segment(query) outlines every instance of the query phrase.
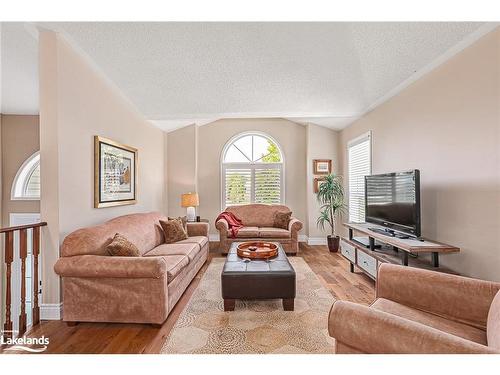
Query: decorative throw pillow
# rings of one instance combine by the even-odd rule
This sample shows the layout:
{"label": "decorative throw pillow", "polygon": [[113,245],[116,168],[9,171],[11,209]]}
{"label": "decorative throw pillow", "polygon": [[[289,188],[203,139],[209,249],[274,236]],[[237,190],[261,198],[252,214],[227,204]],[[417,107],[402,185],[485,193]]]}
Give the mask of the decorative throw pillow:
{"label": "decorative throw pillow", "polygon": [[289,223],[291,219],[292,212],[290,211],[288,212],[276,212],[274,216],[274,227],[284,229],[288,229]]}
{"label": "decorative throw pillow", "polygon": [[119,256],[136,257],[141,256],[139,249],[131,242],[127,238],[120,234],[116,233],[111,243],[107,245],[106,249],[109,255],[114,256]]}
{"label": "decorative throw pillow", "polygon": [[165,236],[165,243],[169,244],[183,240],[188,238],[187,232],[183,225],[182,221],[179,217],[175,219],[166,221],[160,219],[160,224],[164,232]]}
{"label": "decorative throw pillow", "polygon": [[182,216],[184,217],[178,217],[176,218],[172,217],[168,217],[168,220],[172,220],[179,219],[182,221],[182,225],[186,232],[187,232],[187,216]]}

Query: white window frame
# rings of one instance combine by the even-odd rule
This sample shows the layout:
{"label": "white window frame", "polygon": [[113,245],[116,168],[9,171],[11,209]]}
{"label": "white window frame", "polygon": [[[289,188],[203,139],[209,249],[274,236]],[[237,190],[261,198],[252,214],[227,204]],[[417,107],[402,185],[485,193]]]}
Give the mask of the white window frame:
{"label": "white window frame", "polygon": [[40,155],[39,150],[29,157],[21,166],[17,172],[12,184],[11,191],[11,200],[40,200],[40,196],[26,196],[25,193],[29,179],[33,172],[40,164]]}
{"label": "white window frame", "polygon": [[[285,205],[285,157],[281,146],[273,137],[266,133],[257,131],[249,131],[247,132],[240,133],[234,136],[227,142],[223,148],[220,159],[220,186],[221,210],[225,210],[225,189],[226,169],[232,169],[245,168],[251,170],[251,181],[254,182],[255,170],[260,169],[280,169],[280,204]],[[277,146],[280,153],[281,161],[280,163],[267,163],[247,162],[225,163],[224,159],[227,151],[232,144],[241,138],[252,135],[259,136],[269,139]],[[251,182],[250,204],[255,203],[255,186]]]}
{"label": "white window frame", "polygon": [[[373,146],[372,131],[370,130],[353,139],[348,142],[347,147],[347,166],[348,188],[348,207],[350,208],[351,197],[350,184],[350,172],[349,174],[350,168],[350,148],[368,140],[369,144],[369,158],[370,156],[369,165],[369,170],[368,175],[372,174],[373,154]],[[351,221],[351,213],[349,208],[348,216],[349,214],[349,221]]]}

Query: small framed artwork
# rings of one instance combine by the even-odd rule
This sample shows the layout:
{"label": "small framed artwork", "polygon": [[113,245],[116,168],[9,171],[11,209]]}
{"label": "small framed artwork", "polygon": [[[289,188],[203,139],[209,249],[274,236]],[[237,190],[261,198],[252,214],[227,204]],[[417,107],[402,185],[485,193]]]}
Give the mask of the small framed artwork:
{"label": "small framed artwork", "polygon": [[94,136],[94,207],[99,208],[131,204],[135,204],[137,195],[137,156],[138,152],[136,148],[130,147],[100,136]]}
{"label": "small framed artwork", "polygon": [[313,162],[313,174],[320,175],[326,175],[331,174],[332,170],[332,160],[328,159],[314,159]]}
{"label": "small framed artwork", "polygon": [[323,177],[316,177],[315,179],[314,177],[313,188],[314,193],[318,193],[320,185],[325,181],[325,178]]}

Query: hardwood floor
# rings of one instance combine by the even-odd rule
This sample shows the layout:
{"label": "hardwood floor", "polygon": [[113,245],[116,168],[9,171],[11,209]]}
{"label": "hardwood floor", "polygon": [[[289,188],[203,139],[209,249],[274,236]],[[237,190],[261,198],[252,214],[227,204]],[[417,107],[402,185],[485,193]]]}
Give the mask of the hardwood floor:
{"label": "hardwood floor", "polygon": [[[209,261],[205,264],[179,301],[161,328],[156,328],[150,325],[141,324],[80,323],[75,326],[68,326],[61,321],[44,321],[30,332],[29,336],[38,337],[44,335],[51,340],[46,353],[159,353],[162,345],[176,321],[192,295],[211,260],[222,255],[215,252],[210,252]],[[302,257],[334,296],[339,299],[368,304],[374,299],[374,282],[361,272],[349,273],[349,263],[337,253],[330,253],[326,246],[309,246],[301,243],[301,248],[298,256]],[[216,247],[217,243],[210,246]]]}

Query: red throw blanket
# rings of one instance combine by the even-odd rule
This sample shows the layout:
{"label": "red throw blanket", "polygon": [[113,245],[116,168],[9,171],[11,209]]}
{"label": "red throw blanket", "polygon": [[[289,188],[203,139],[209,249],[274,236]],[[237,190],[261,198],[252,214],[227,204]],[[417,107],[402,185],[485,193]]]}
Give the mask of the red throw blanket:
{"label": "red throw blanket", "polygon": [[224,211],[217,217],[216,222],[216,224],[218,220],[222,219],[226,220],[229,226],[229,229],[231,233],[231,238],[235,238],[240,228],[244,227],[243,226],[242,222],[237,216],[230,212]]}

